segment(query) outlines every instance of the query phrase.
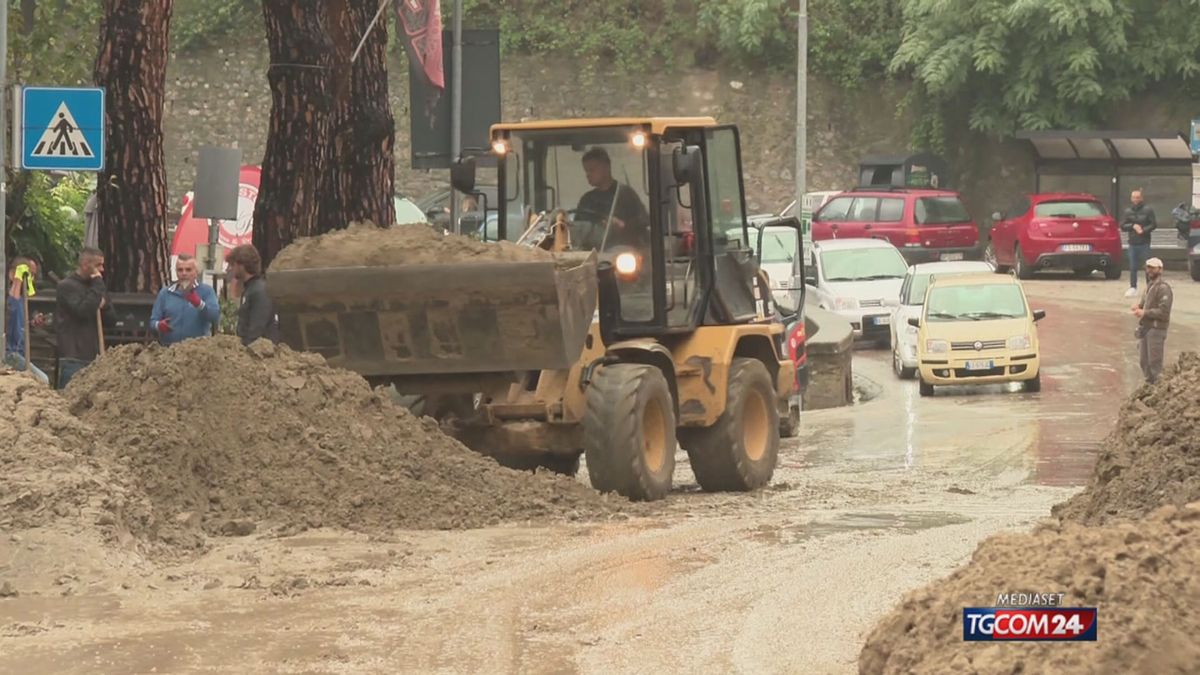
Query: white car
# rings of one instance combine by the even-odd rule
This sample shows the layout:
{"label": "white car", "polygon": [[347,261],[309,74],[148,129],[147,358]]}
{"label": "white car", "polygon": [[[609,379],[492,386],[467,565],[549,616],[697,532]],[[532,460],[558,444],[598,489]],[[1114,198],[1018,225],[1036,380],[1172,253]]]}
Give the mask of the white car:
{"label": "white car", "polygon": [[805,270],[806,282],[812,289],[812,297],[820,307],[845,317],[851,324],[856,337],[879,342],[885,345],[890,344],[892,308],[898,305],[899,294],[908,266],[898,249],[885,240],[871,239],[837,239],[814,242],[810,248],[810,266]]}
{"label": "white car", "polygon": [[918,367],[917,348],[917,328],[909,325],[909,319],[921,316],[926,291],[933,275],[941,276],[994,271],[993,266],[984,261],[924,262],[910,267],[901,287],[899,298],[899,306],[894,309],[891,325],[892,358],[894,371],[900,379],[914,379]]}
{"label": "white car", "polygon": [[[795,228],[787,226],[768,226],[763,229],[762,238],[762,251],[758,253],[761,267],[767,274],[770,281],[772,295],[776,305],[790,313],[799,311],[804,281],[800,262],[797,258],[797,254],[801,249],[798,241],[799,233]],[[751,228],[749,232],[751,249],[757,247],[758,229]],[[731,240],[741,238],[741,227],[727,232]]]}

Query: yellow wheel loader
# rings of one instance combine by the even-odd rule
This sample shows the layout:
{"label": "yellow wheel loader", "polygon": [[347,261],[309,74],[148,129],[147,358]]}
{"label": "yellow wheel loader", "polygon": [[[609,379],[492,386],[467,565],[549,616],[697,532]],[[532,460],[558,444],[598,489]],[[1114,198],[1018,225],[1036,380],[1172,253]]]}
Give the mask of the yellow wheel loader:
{"label": "yellow wheel loader", "polygon": [[[497,125],[490,131],[497,168],[498,204],[483,204],[487,215],[498,220],[499,239],[528,239],[543,227],[562,252],[534,262],[447,262],[271,272],[269,288],[279,314],[282,337],[291,347],[323,354],[331,364],[359,372],[371,382],[422,398],[425,411],[471,448],[514,467],[543,466],[573,474],[582,455],[593,487],[637,500],[660,500],[672,487],[677,447],[685,449],[699,485],[709,491],[746,491],[768,484],[778,460],[780,410],[786,411],[795,376],[794,364],[781,356],[783,326],[774,320],[770,289],[750,245],[737,129],[706,118],[636,118],[552,121]],[[469,159],[451,170],[456,189],[475,194],[475,164]]]}

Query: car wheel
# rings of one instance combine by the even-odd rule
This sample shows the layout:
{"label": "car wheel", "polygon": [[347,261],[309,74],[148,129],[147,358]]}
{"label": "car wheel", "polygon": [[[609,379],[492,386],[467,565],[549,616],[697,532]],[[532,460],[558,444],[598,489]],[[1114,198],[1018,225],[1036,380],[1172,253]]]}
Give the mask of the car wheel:
{"label": "car wheel", "polygon": [[931,383],[927,383],[922,377],[919,382],[919,395],[923,397],[934,396],[934,387]]}
{"label": "car wheel", "polygon": [[1073,269],[1074,276],[1077,278],[1084,279],[1089,278],[1092,274],[1094,270],[1091,268],[1085,268],[1081,267]]}
{"label": "car wheel", "polygon": [[1189,260],[1188,264],[1190,276],[1195,281],[1200,281],[1200,261],[1196,260]]}
{"label": "car wheel", "polygon": [[899,354],[898,348],[893,348],[892,352],[893,356],[893,365],[894,371],[898,378],[902,380],[909,380],[913,379],[915,372],[914,368],[903,367],[901,358]]}
{"label": "car wheel", "polygon": [[1023,388],[1025,392],[1033,393],[1040,392],[1041,388],[1040,373],[1033,378],[1033,379],[1025,381],[1023,385]]}
{"label": "car wheel", "polygon": [[1014,263],[1013,268],[1018,278],[1024,280],[1031,279],[1033,271],[1025,261],[1019,244],[1014,247]]}
{"label": "car wheel", "polygon": [[[1109,280],[1115,280],[1120,279],[1122,275],[1122,271],[1119,264],[1111,263],[1104,268],[1105,278]],[[1193,279],[1197,279],[1193,272]]]}

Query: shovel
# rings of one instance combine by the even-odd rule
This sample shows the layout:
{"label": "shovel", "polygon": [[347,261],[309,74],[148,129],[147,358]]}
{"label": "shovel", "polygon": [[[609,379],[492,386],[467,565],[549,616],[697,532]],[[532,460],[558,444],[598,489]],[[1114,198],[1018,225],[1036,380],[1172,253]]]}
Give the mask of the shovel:
{"label": "shovel", "polygon": [[21,287],[21,297],[23,313],[23,322],[24,362],[23,371],[29,371],[31,362],[31,343],[30,328],[29,305],[28,301],[29,295],[28,291],[29,285],[29,275],[27,272],[23,275]]}
{"label": "shovel", "polygon": [[98,332],[98,338],[99,354],[103,355],[106,349],[102,318],[102,309],[98,309],[96,313],[96,320]]}

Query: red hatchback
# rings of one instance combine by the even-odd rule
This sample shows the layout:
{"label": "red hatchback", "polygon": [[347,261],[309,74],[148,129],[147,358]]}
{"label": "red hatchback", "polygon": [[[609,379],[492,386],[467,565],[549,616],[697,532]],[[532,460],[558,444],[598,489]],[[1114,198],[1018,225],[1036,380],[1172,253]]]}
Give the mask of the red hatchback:
{"label": "red hatchback", "polygon": [[812,223],[812,240],[859,238],[874,238],[886,240],[898,249],[909,264],[945,260],[977,259],[979,255],[979,229],[956,192],[945,190],[905,188],[864,188],[841,193],[830,199],[814,215]]}
{"label": "red hatchback", "polygon": [[1103,270],[1108,279],[1118,279],[1121,275],[1121,237],[1116,220],[1108,214],[1102,202],[1092,195],[1083,193],[1044,193],[1024,196],[1016,201],[1007,212],[993,214],[994,223],[983,255],[1000,273],[1012,268],[1021,279],[1029,279],[1036,270],[1053,269],[1072,269],[1078,277],[1086,277],[1096,270]]}

